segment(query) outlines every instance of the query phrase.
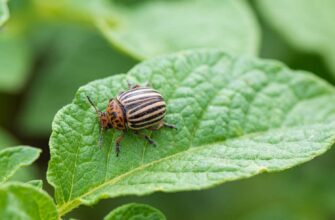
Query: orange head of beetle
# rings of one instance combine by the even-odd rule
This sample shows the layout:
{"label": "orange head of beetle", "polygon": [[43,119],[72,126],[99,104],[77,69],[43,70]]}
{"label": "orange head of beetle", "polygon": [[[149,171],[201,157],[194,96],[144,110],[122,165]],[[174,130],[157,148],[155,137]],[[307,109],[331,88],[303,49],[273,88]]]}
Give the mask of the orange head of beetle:
{"label": "orange head of beetle", "polygon": [[101,128],[103,129],[107,129],[108,127],[108,117],[106,112],[98,112],[98,114],[97,112]]}

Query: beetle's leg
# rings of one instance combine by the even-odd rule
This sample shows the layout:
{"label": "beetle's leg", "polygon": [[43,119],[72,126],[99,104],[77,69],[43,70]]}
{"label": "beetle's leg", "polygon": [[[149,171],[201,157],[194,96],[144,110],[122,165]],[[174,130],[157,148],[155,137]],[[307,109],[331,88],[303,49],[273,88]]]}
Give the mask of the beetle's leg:
{"label": "beetle's leg", "polygon": [[163,127],[172,128],[172,129],[176,129],[176,126],[166,123],[162,120],[163,121],[161,121],[155,126],[150,127],[149,129],[152,130],[158,130]]}
{"label": "beetle's leg", "polygon": [[152,87],[149,81],[148,81],[145,83],[145,87]]}
{"label": "beetle's leg", "polygon": [[148,129],[153,130],[153,131],[158,130],[162,127],[164,126],[164,122],[162,121],[161,121],[159,123],[155,125],[148,128]]}
{"label": "beetle's leg", "polygon": [[115,146],[116,156],[118,156],[120,152],[120,143],[123,139],[125,135],[125,132],[121,132],[123,133],[118,137],[117,138],[115,142]]}
{"label": "beetle's leg", "polygon": [[155,141],[148,136],[148,135],[140,133],[139,131],[134,130],[134,134],[135,134],[147,140],[149,144],[151,144],[155,146],[157,145]]}
{"label": "beetle's leg", "polygon": [[137,88],[142,87],[138,84],[134,84],[136,85],[131,84],[127,79],[128,89],[130,89],[128,90]]}
{"label": "beetle's leg", "polygon": [[165,122],[163,122],[163,126],[171,129],[177,129],[177,127],[175,125],[169,124]]}

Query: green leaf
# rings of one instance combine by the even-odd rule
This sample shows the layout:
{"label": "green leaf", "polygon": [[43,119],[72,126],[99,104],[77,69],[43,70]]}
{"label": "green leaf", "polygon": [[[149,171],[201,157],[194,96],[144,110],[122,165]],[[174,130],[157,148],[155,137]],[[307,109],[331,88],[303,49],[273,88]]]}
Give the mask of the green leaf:
{"label": "green leaf", "polygon": [[47,193],[33,186],[27,184],[17,183],[9,183],[11,184],[0,185],[0,219],[26,219],[37,220],[35,219],[44,220],[57,220],[58,218],[56,207],[51,198]]}
{"label": "green leaf", "polygon": [[335,37],[335,31],[333,23],[335,19],[335,15],[334,11],[335,7],[335,1],[331,0],[326,0],[322,1],[314,0],[307,1],[301,0],[297,0],[293,1],[289,0],[278,1],[262,0],[257,1],[261,13],[264,17],[266,22],[268,22],[285,37],[290,44],[301,50],[318,54],[322,56],[332,70],[334,79],[335,79],[335,44],[333,40]]}
{"label": "green leaf", "polygon": [[241,0],[193,0],[171,1],[151,1],[144,1],[131,5],[114,4],[113,12],[117,18],[115,22],[100,18],[96,19],[99,28],[110,41],[122,50],[139,59],[148,58],[160,54],[177,51],[183,49],[206,47],[220,48],[234,53],[255,55],[258,51],[260,37],[258,25],[252,12],[246,2]]}
{"label": "green leaf", "polygon": [[0,92],[8,92],[12,93],[17,92],[22,88],[27,80],[32,60],[29,47],[25,39],[22,35],[22,33],[18,34],[9,32],[5,30],[0,35],[0,69],[1,67],[0,76]]}
{"label": "green leaf", "polygon": [[142,204],[130,203],[132,204],[127,204],[117,208],[110,212],[104,219],[105,220],[166,220],[166,217],[158,210],[148,205]]}
{"label": "green leaf", "polygon": [[28,181],[27,184],[29,184],[40,189],[44,188],[43,187],[43,181],[41,180],[30,180],[32,181]]}
{"label": "green leaf", "polygon": [[[54,186],[59,211],[62,215],[81,204],[91,205],[101,199],[133,194],[143,195],[157,191],[172,192],[184,190],[198,190],[212,187],[225,182],[249,177],[264,172],[280,171],[305,162],[325,152],[335,141],[335,89],[324,81],[309,73],[301,71],[293,71],[278,62],[231,56],[219,50],[190,50],[156,58],[142,63],[134,68],[128,73],[94,81],[79,89],[73,102],[63,108],[56,114],[53,124],[53,130],[50,141],[51,159],[48,170],[48,182]],[[101,151],[97,145],[99,137],[99,127],[96,114],[86,99],[87,94],[95,101],[100,109],[104,109],[109,99],[116,96],[119,92],[126,89],[126,80],[143,84],[147,81],[164,96],[167,102],[168,110],[166,121],[177,125],[178,131],[163,129],[149,134],[159,145],[155,148],[149,145],[143,140],[129,132],[123,142],[120,157],[115,156],[114,148],[115,138],[121,133],[108,130],[104,135],[104,145]]]}
{"label": "green leaf", "polygon": [[7,4],[7,0],[0,0],[0,27],[8,20],[9,16],[9,12]]}
{"label": "green leaf", "polygon": [[0,183],[4,182],[16,172],[20,167],[27,166],[31,164],[39,157],[41,150],[39,149],[26,146],[20,146],[16,147],[13,147],[5,149],[0,151]]}
{"label": "green leaf", "polygon": [[244,0],[191,0],[169,1],[158,1],[152,0],[136,2],[132,4],[128,4],[123,1],[108,1],[102,0],[88,1],[84,3],[81,1],[68,1],[64,0],[56,1],[36,0],[38,7],[42,12],[60,17],[95,23],[105,35],[116,47],[138,59],[142,59],[164,53],[176,51],[183,49],[205,47],[214,47],[241,54],[248,54],[255,55],[258,51],[260,37],[259,28],[254,15],[249,6]]}
{"label": "green leaf", "polygon": [[47,44],[45,48],[45,62],[46,64],[39,69],[36,77],[28,92],[26,100],[23,107],[23,111],[20,114],[21,129],[26,133],[33,135],[46,135],[50,134],[52,120],[58,109],[71,101],[76,90],[81,85],[97,78],[109,76],[113,73],[124,72],[130,69],[136,63],[131,59],[114,51],[105,40],[91,29],[79,26],[67,25],[61,25],[48,26],[49,32],[45,34],[45,26],[40,26],[42,38],[37,32],[31,39],[39,39],[39,40],[47,38],[50,40],[44,40]]}
{"label": "green leaf", "polygon": [[[36,178],[37,174],[37,170],[35,166],[33,165],[31,166],[25,167],[18,170],[9,180],[21,181],[23,182]],[[0,128],[0,150],[4,149],[7,147],[14,146],[18,145],[18,141],[10,134],[4,130]]]}

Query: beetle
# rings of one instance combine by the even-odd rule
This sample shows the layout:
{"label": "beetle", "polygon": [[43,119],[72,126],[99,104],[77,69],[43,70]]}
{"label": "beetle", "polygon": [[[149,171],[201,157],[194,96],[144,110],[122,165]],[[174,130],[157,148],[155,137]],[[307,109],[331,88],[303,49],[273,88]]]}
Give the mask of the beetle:
{"label": "beetle", "polygon": [[120,92],[118,96],[115,98],[110,99],[106,108],[105,112],[100,112],[89,96],[86,97],[95,110],[100,124],[100,132],[99,145],[101,148],[102,142],[102,132],[112,128],[122,131],[122,134],[116,138],[115,147],[116,155],[118,156],[120,152],[120,144],[124,137],[128,129],[133,131],[137,135],[145,139],[149,144],[156,145],[156,144],[148,135],[140,133],[140,130],[144,129],[157,130],[163,127],[172,128],[176,128],[175,126],[164,122],[164,117],[166,113],[166,104],[161,94],[157,91],[147,86],[136,85],[132,86],[128,81],[128,90],[124,92]]}

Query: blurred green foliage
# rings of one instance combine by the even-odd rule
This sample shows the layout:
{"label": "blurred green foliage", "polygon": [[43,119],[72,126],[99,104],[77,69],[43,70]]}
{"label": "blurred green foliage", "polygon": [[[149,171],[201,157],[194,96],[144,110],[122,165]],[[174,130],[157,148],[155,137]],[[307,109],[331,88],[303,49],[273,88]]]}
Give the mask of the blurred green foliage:
{"label": "blurred green foliage", "polygon": [[44,25],[36,27],[36,32],[33,32],[31,37],[41,42],[40,46],[45,50],[41,52],[42,59],[41,63],[36,71],[36,76],[31,83],[31,88],[27,93],[23,105],[22,111],[19,117],[20,127],[22,131],[33,135],[48,135],[51,130],[51,123],[54,115],[63,105],[71,101],[74,94],[78,87],[90,81],[108,76],[113,74],[125,72],[134,65],[136,61],[112,49],[109,44],[90,27],[62,24],[49,24],[48,26]]}
{"label": "blurred green foliage", "polygon": [[5,92],[15,92],[19,90],[23,87],[26,82],[32,63],[31,55],[27,44],[23,38],[17,34],[8,32],[5,32],[0,35],[0,64],[1,68],[0,77],[0,91]]}
{"label": "blurred green foliage", "polygon": [[[331,76],[335,80],[335,44],[334,46],[335,32],[334,24],[335,16],[335,1],[331,0],[311,0],[307,1],[301,0],[283,0],[279,1],[271,0],[258,0],[257,5],[260,9],[261,15],[264,16],[264,20],[268,23],[282,36],[286,39],[288,43],[302,51],[319,54],[325,61],[329,68],[332,72]],[[282,15],[284,11],[285,16]]]}
{"label": "blurred green foliage", "polygon": [[147,1],[129,6],[128,4],[114,4],[116,17],[113,23],[105,19],[98,19],[97,24],[99,28],[110,41],[122,50],[140,59],[153,57],[162,54],[191,48],[206,47],[223,48],[228,52],[232,53],[253,55],[258,53],[259,45],[259,36],[258,25],[249,7],[244,0],[236,0],[232,1],[228,0],[223,1],[219,0],[184,0],[182,1]]}
{"label": "blurred green foliage", "polygon": [[[110,2],[115,2],[136,11],[144,1],[147,5],[156,0],[138,1],[134,0],[122,1],[81,1],[11,0],[9,4],[11,17],[6,23],[7,13],[6,1],[0,1],[0,56],[0,118],[1,126],[12,131],[17,140],[0,131],[0,146],[10,146],[18,142],[27,141],[48,150],[47,140],[53,116],[59,108],[70,102],[78,87],[92,80],[126,71],[139,61],[132,59],[137,56],[120,44],[115,44],[111,38],[104,39],[103,35],[108,35],[101,25],[101,20],[109,27],[117,28],[116,21],[128,21],[129,17],[117,19],[117,13],[109,8]],[[160,193],[140,198],[128,197],[104,201],[93,207],[81,207],[69,215],[81,219],[90,219],[103,218],[111,209],[127,202],[141,202],[148,203],[160,209],[170,219],[316,219],[335,219],[335,174],[333,170],[335,153],[334,149],[323,156],[286,172],[274,174],[265,174],[246,180],[226,184],[214,189],[198,192],[185,192],[173,194]],[[239,26],[234,22],[239,17],[223,17],[216,16],[216,20],[233,21],[232,28],[218,31],[220,41],[226,41],[225,32],[234,37],[236,33],[242,33],[243,37],[248,37],[248,33],[252,34],[248,51],[256,51],[261,46],[260,57],[281,60],[292,68],[312,71],[334,85],[334,32],[333,19],[335,12],[333,1],[304,1],[285,1],[286,5],[282,8],[278,8],[279,1],[268,1],[268,7],[254,7],[250,10],[246,3],[255,6],[254,1],[231,4],[241,4],[247,9],[242,12],[247,18],[242,21],[252,23],[251,30],[243,30],[251,25]],[[132,27],[130,31],[137,29],[137,33],[130,33],[141,37],[131,45],[133,52],[137,47],[136,42],[142,47],[142,37],[151,30],[149,25]],[[313,23],[313,29],[304,19],[305,13]],[[318,43],[314,46],[307,41],[307,36]],[[240,37],[231,46],[243,44]],[[186,35],[178,38],[185,41],[189,30],[185,27]],[[45,170],[47,165],[44,161],[39,170]],[[256,13],[258,17],[261,29],[254,18]],[[258,39],[259,32],[263,34],[261,43]],[[36,179],[34,174],[24,180]],[[150,46],[150,41],[145,37],[147,41],[145,49]],[[165,6],[166,2],[153,4]],[[179,1],[172,1],[176,8]],[[204,16],[212,14],[210,9]],[[151,21],[159,21],[159,16]],[[28,176],[35,171],[27,171]],[[99,28],[95,28],[95,24],[100,24]],[[223,44],[230,46],[230,41]]]}
{"label": "blurred green foliage", "polygon": [[7,4],[7,0],[1,0],[0,3],[0,27],[6,22],[9,16],[9,14]]}

